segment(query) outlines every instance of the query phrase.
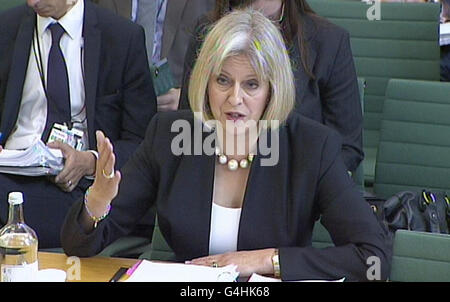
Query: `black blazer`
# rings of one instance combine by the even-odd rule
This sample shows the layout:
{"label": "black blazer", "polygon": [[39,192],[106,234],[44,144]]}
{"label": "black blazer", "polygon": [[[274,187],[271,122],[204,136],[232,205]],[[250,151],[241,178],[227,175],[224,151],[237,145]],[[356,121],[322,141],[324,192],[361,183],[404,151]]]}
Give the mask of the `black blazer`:
{"label": "black blazer", "polygon": [[[343,138],[342,155],[348,170],[355,171],[364,156],[362,145],[362,137],[363,121],[356,73],[350,43],[349,35],[347,31],[316,15],[305,15],[303,17],[304,26],[303,30],[304,38],[307,48],[306,59],[310,70],[314,75],[316,79],[311,79],[306,72],[301,62],[298,43],[294,43],[289,52],[294,73],[296,92],[296,111],[310,118],[335,129]],[[180,109],[189,109],[188,95],[189,78],[208,28],[212,24],[206,15],[198,20],[196,36],[192,38],[186,54],[180,105]]]}
{"label": "black blazer", "polygon": [[[134,151],[145,135],[145,130],[152,117],[156,112],[156,99],[148,68],[144,39],[144,33],[141,27],[104,9],[99,8],[89,1],[85,1],[85,8],[83,34],[84,40],[84,72],[85,98],[90,149],[96,149],[96,142],[95,131],[101,129],[113,142],[117,156],[117,163],[120,168]],[[32,9],[24,5],[5,12],[0,15],[0,128],[3,135],[0,141],[0,145],[5,143],[12,131],[17,121],[24,84],[36,21],[36,14]]]}
{"label": "black blazer", "polygon": [[[390,251],[385,244],[385,234],[375,218],[373,213],[348,175],[340,155],[340,140],[333,131],[294,112],[286,125],[279,129],[279,163],[274,166],[262,166],[261,161],[265,156],[257,155],[252,164],[241,214],[238,241],[238,251],[276,247],[280,249],[281,272],[283,280],[306,279],[337,279],[345,276],[347,280],[366,280],[367,258],[372,255],[379,256],[381,263],[382,277],[386,278],[389,271]],[[171,124],[177,120],[187,120],[193,130],[193,114],[188,110],[156,114],[149,126],[145,139],[134,155],[122,170],[122,180],[117,197],[113,200],[111,213],[91,234],[85,234],[77,221],[84,202],[75,203],[67,215],[61,234],[62,246],[68,255],[91,256],[101,251],[105,246],[119,237],[130,232],[149,207],[156,203],[158,219],[162,233],[180,262],[209,254],[210,218],[216,157],[212,155],[173,155],[171,148],[172,139],[179,133],[171,133]],[[311,247],[312,227],[321,214],[322,223],[329,231],[337,248],[317,249]],[[203,139],[211,134],[203,133]]]}

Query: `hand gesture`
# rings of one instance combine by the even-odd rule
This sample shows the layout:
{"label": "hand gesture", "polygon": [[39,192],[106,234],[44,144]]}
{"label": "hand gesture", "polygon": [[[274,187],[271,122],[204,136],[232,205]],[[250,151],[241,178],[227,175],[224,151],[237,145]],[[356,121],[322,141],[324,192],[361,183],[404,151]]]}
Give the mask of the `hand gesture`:
{"label": "hand gesture", "polygon": [[121,175],[119,171],[115,171],[114,167],[115,163],[115,156],[113,151],[113,147],[110,141],[101,131],[96,131],[97,144],[97,148],[99,155],[96,165],[95,180],[91,187],[87,202],[90,211],[97,217],[99,217],[105,213],[105,210],[118,193],[119,184],[121,179]]}

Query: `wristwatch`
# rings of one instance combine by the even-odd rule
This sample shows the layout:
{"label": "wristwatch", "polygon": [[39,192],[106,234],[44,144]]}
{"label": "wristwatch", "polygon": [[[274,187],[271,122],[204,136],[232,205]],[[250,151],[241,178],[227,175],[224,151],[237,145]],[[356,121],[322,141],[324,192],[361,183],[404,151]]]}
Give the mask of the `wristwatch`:
{"label": "wristwatch", "polygon": [[281,277],[280,267],[279,260],[279,254],[278,249],[276,249],[272,257],[272,261],[274,274],[274,277],[279,278]]}

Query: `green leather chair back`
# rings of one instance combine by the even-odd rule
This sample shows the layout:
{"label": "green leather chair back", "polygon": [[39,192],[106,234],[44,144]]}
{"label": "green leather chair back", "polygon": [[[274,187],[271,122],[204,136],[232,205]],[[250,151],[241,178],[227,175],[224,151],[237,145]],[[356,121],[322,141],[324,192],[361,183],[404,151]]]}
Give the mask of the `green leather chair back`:
{"label": "green leather chair back", "polygon": [[389,281],[420,282],[450,282],[450,235],[444,234],[428,233],[403,230],[398,230],[395,235],[394,239],[393,254],[390,277]]}
{"label": "green leather chair back", "polygon": [[326,229],[320,222],[321,221],[317,221],[314,226],[312,236],[312,246],[316,248],[324,248],[334,246],[334,245],[328,231]]}
{"label": "green leather chair back", "polygon": [[151,239],[137,236],[125,236],[118,239],[109,245],[103,250],[99,254],[99,256],[110,257],[138,258],[140,255],[148,250],[150,246],[150,240]]}
{"label": "green leather chair back", "polygon": [[384,106],[379,149],[377,159],[374,191],[377,196],[387,198],[400,191],[408,190],[419,191],[425,188],[450,192],[450,83],[446,82],[403,80],[394,79],[389,82],[386,92],[386,98]]}
{"label": "green leather chair back", "polygon": [[26,0],[0,0],[0,13],[5,10],[12,8],[16,6],[21,5],[26,3]]}
{"label": "green leather chair back", "polygon": [[385,89],[390,78],[397,78],[427,80],[440,80],[439,23],[440,3],[381,3],[380,16],[382,20],[369,21],[367,17],[368,10],[373,6],[360,1],[332,0],[307,0],[315,12],[349,31],[357,75],[365,78],[367,85],[365,92],[364,135],[364,149],[365,153],[364,170],[366,182],[372,183],[374,178],[376,156],[379,139],[379,134]]}
{"label": "green leather chair back", "polygon": [[152,241],[149,249],[138,258],[151,260],[170,261],[175,261],[176,259],[175,255],[170,247],[164,238],[159,227],[157,216],[155,219],[155,228],[154,226]]}

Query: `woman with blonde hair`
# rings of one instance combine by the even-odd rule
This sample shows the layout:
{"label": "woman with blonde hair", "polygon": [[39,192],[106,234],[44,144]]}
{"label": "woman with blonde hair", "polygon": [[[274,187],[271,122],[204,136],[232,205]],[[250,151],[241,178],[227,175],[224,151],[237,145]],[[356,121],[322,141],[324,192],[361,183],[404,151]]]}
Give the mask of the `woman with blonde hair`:
{"label": "woman with blonde hair", "polygon": [[[90,256],[100,252],[105,246],[129,232],[150,206],[156,204],[158,220],[161,232],[178,260],[191,264],[217,267],[235,264],[242,277],[255,273],[280,277],[284,280],[325,279],[367,280],[367,258],[374,256],[380,259],[381,278],[387,278],[390,262],[390,252],[385,243],[385,234],[350,178],[340,155],[340,140],[334,131],[294,112],[295,97],[292,68],[282,37],[273,23],[256,10],[234,11],[221,19],[207,35],[192,74],[189,92],[191,105],[198,114],[188,110],[157,114],[149,126],[144,142],[122,170],[113,172],[115,158],[112,144],[98,132],[99,153],[94,184],[86,194],[85,199],[71,209],[62,232],[63,248],[68,255]],[[320,215],[323,224],[329,231],[336,246],[325,250],[311,247],[312,228]],[[267,143],[271,152],[278,153],[277,161],[268,164],[269,154],[262,152],[261,142],[270,133]],[[174,154],[174,143],[182,135],[188,148],[181,154]],[[194,155],[191,150],[208,145],[216,152]],[[243,146],[228,148],[241,137],[245,138]],[[257,138],[251,136],[251,125],[258,125]],[[201,134],[194,132],[203,125],[208,125]],[[188,127],[187,131],[177,132],[183,125]],[[220,135],[218,128],[223,128],[225,136]],[[244,152],[236,152],[241,147]]]}
{"label": "woman with blonde hair", "polygon": [[305,0],[216,0],[215,9],[209,13],[199,18],[195,32],[192,36],[184,62],[184,71],[180,102],[180,109],[189,109],[188,90],[190,75],[207,32],[218,20],[231,11],[241,8],[250,7],[260,11],[272,21],[282,33],[291,60],[296,91],[296,102],[294,110],[337,131],[343,137],[342,156],[348,171],[354,172],[363,159],[362,135],[363,121],[356,72],[348,32],[342,28],[316,15]]}

